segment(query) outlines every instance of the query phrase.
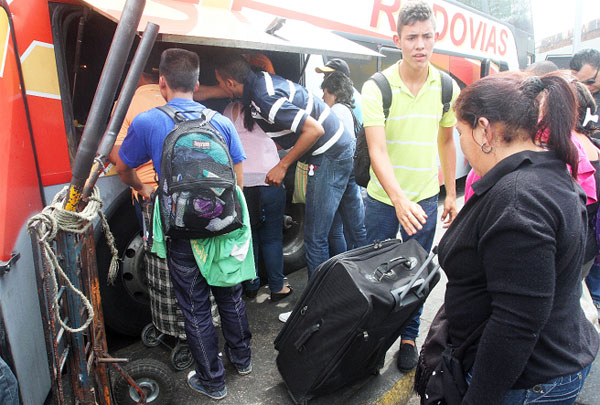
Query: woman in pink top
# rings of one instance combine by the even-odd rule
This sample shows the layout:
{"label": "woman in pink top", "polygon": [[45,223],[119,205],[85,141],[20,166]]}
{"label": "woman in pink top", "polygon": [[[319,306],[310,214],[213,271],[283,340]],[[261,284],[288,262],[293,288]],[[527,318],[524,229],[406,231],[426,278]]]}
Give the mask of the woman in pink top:
{"label": "woman in pink top", "polygon": [[[244,194],[249,208],[256,268],[258,269],[259,253],[263,260],[267,273],[269,286],[271,294],[271,301],[276,302],[290,295],[293,291],[290,286],[284,285],[283,262],[283,219],[286,196],[284,187],[272,187],[265,183],[266,173],[279,162],[279,158],[275,143],[265,134],[239,102],[230,103],[225,109],[224,115],[231,119],[239,135],[247,157],[243,165],[243,172]],[[257,278],[244,284],[246,296],[250,298],[256,297],[261,280]]]}

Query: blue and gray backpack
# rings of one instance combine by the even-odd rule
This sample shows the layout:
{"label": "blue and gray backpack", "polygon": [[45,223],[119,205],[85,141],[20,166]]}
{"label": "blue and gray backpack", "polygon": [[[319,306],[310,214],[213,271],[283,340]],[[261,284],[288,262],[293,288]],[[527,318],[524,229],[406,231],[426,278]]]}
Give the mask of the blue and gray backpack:
{"label": "blue and gray backpack", "polygon": [[[161,218],[164,234],[171,237],[188,239],[207,238],[225,234],[242,227],[242,213],[240,203],[237,197],[235,175],[232,158],[221,134],[209,121],[217,112],[207,109],[200,111],[177,111],[169,106],[156,107],[169,116],[175,123],[175,127],[164,140],[161,158],[161,176],[156,198],[159,199]],[[200,114],[198,119],[187,119],[186,114]]]}

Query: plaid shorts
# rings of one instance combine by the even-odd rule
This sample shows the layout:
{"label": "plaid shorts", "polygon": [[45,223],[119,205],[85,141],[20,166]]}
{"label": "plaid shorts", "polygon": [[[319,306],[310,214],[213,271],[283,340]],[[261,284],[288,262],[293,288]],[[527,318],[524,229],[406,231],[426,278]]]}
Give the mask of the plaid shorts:
{"label": "plaid shorts", "polygon": [[[155,327],[162,333],[182,339],[186,338],[184,326],[184,317],[176,300],[172,284],[166,259],[162,259],[150,252],[150,246],[147,246],[147,240],[144,239],[146,272],[151,305],[152,320]],[[142,206],[143,218],[147,229],[150,229],[149,225],[152,213],[152,204],[147,202],[142,202]]]}

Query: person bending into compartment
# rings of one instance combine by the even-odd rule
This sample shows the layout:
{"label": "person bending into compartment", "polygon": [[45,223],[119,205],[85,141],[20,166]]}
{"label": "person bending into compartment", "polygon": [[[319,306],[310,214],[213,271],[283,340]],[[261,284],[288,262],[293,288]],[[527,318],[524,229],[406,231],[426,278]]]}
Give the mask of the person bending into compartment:
{"label": "person bending into compartment", "polygon": [[[221,325],[225,341],[224,353],[235,366],[239,374],[245,375],[251,372],[250,334],[241,285],[233,287],[210,287],[200,272],[188,239],[171,239],[167,245],[168,266],[178,302],[185,317],[185,327],[188,344],[195,361],[195,369],[188,374],[187,381],[191,388],[213,399],[220,399],[226,396],[223,364],[219,355],[218,338],[212,322],[209,290],[213,292],[221,318]],[[153,109],[136,116],[119,151],[120,160],[116,165],[122,181],[136,189],[147,201],[155,188],[140,181],[134,169],[148,160],[152,160],[160,178],[161,159],[164,139],[174,127],[172,119],[159,109]],[[206,107],[192,100],[194,89],[198,86],[199,60],[196,54],[182,49],[172,48],[162,52],[159,69],[159,83],[161,94],[173,109],[187,113],[188,118],[195,118]],[[233,161],[238,185],[242,184],[242,162],[245,157],[239,138],[231,121],[216,113],[210,122],[222,135],[227,145]]]}
{"label": "person bending into compartment", "polygon": [[[455,105],[462,149],[480,180],[473,184],[474,193],[453,222],[439,244],[439,261],[448,278],[444,303],[447,317],[450,342],[457,348],[483,324],[481,335],[471,357],[475,361],[466,376],[468,388],[462,404],[478,404],[573,403],[582,387],[598,348],[598,334],[586,319],[580,305],[582,264],[585,246],[586,225],[585,194],[575,181],[578,167],[578,154],[570,138],[576,115],[574,94],[568,82],[558,74],[529,77],[525,74],[509,72],[492,75],[480,80],[463,90]],[[545,98],[538,123],[539,101],[543,94]]]}
{"label": "person bending into compartment", "polygon": [[[285,189],[281,186],[270,186],[265,183],[265,178],[269,170],[279,162],[279,155],[275,144],[254,121],[250,113],[249,107],[245,107],[239,102],[230,103],[225,109],[224,115],[232,120],[248,157],[243,166],[244,178],[244,191],[250,212],[255,263],[256,270],[258,267],[260,250],[267,273],[271,302],[277,302],[292,294],[293,290],[289,285],[284,285],[283,262],[283,220],[286,198]],[[248,298],[255,298],[260,285],[260,278],[245,283],[245,293]]]}
{"label": "person bending into compartment", "polygon": [[[353,165],[351,128],[346,128],[323,101],[315,97],[305,88],[281,77],[264,72],[255,73],[241,56],[233,54],[223,57],[216,65],[215,73],[220,86],[233,98],[242,98],[243,106],[250,106],[252,115],[260,127],[282,148],[291,150],[267,173],[266,184],[280,186],[289,166],[299,159],[309,164],[306,197],[304,235],[308,273],[310,278],[319,265],[329,259],[328,236],[336,210],[340,209],[344,228],[351,234],[358,245],[364,245],[364,218],[357,186],[352,177]],[[289,316],[288,312],[279,317],[284,323]]]}
{"label": "person bending into compartment", "polygon": [[[353,84],[350,78],[345,74],[340,71],[336,71],[327,74],[321,85],[323,92],[323,99],[330,108],[333,113],[340,119],[345,128],[352,128],[351,133],[353,137],[352,149],[354,154],[356,143],[354,130],[355,122],[354,115],[353,92]],[[335,215],[329,235],[329,249],[331,257],[354,248],[359,247],[352,239],[352,235],[345,235],[339,210]]]}
{"label": "person bending into compartment", "polygon": [[[395,44],[403,53],[403,59],[382,72],[387,79],[392,90],[392,101],[387,120],[384,115],[381,91],[371,79],[364,83],[362,105],[365,130],[371,162],[371,179],[367,187],[367,197],[365,201],[367,239],[369,243],[396,237],[399,226],[403,241],[413,238],[417,240],[426,251],[431,250],[436,230],[439,187],[437,158],[439,154],[446,192],[442,219],[446,228],[457,214],[455,182],[456,151],[453,139],[455,116],[452,108],[444,114],[441,98],[441,73],[429,63],[435,42],[435,21],[432,9],[427,3],[418,0],[402,3],[397,24],[398,34],[393,36]],[[402,332],[397,364],[401,371],[406,372],[416,368],[418,357],[415,342],[419,329],[422,306]],[[453,79],[452,104],[459,93],[459,87]]]}

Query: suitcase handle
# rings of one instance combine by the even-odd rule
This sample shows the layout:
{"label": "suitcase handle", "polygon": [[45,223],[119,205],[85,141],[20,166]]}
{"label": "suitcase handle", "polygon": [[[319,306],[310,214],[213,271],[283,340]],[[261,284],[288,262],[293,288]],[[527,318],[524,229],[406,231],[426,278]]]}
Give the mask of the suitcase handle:
{"label": "suitcase handle", "polygon": [[399,256],[379,265],[374,272],[373,276],[377,281],[381,281],[385,277],[389,276],[394,275],[393,271],[394,267],[402,265],[408,270],[411,270],[416,265],[417,259],[412,257]]}
{"label": "suitcase handle", "polygon": [[298,352],[302,352],[304,350],[306,342],[308,341],[313,334],[319,331],[321,326],[321,322],[318,323],[310,327],[298,338],[294,344],[294,346]]}
{"label": "suitcase handle", "polygon": [[420,283],[417,282],[419,278],[429,264],[437,254],[437,245],[432,250],[431,254],[427,258],[411,279],[407,284],[401,287],[395,289],[390,292],[393,296],[396,304],[395,307],[396,311],[400,306],[404,299],[409,292],[416,284],[421,284],[418,292],[422,292],[425,286],[429,284],[429,282],[437,272],[440,266],[438,264],[433,270],[424,281],[422,279]]}

